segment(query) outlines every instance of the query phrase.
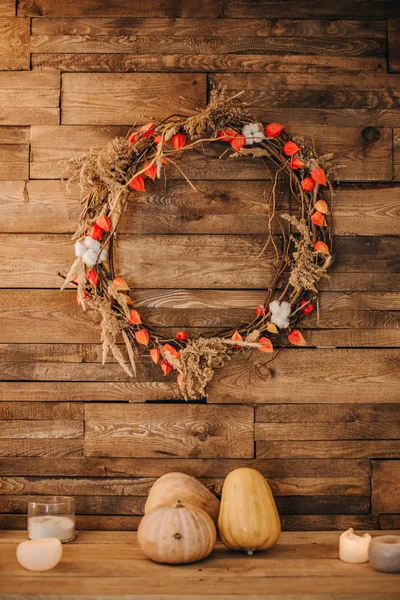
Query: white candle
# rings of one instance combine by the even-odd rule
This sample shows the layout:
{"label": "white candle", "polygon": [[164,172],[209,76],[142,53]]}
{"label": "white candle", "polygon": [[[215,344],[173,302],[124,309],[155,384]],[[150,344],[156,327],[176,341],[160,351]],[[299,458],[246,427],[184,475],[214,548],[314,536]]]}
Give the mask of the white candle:
{"label": "white candle", "polygon": [[367,533],[361,536],[355,534],[352,527],[340,535],[339,546],[339,556],[342,561],[349,563],[361,563],[368,562],[368,550],[371,540],[371,536]]}
{"label": "white candle", "polygon": [[64,516],[57,516],[34,516],[28,518],[28,536],[30,540],[36,540],[46,538],[56,538],[61,541],[67,541],[72,540],[75,536],[75,523],[71,518]]}
{"label": "white candle", "polygon": [[18,562],[26,569],[33,571],[46,571],[52,569],[60,562],[62,555],[62,546],[60,540],[53,538],[25,541],[19,544],[17,548],[16,554]]}

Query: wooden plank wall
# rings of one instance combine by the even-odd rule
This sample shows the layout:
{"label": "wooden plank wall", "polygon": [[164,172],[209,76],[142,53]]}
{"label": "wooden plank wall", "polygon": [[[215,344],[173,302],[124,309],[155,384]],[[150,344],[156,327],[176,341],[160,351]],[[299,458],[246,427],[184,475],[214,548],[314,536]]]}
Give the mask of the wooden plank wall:
{"label": "wooden plank wall", "polygon": [[[286,529],[400,528],[400,323],[399,319],[400,129],[400,8],[395,0],[285,0],[136,0],[2,0],[0,7],[0,288],[1,317],[0,338],[0,527],[25,528],[26,500],[38,494],[75,494],[80,529],[135,529],[154,478],[174,469],[194,474],[218,493],[225,475],[239,465],[255,465],[270,481]],[[111,359],[103,369],[100,363],[99,335],[77,308],[73,291],[60,294],[56,271],[66,269],[72,258],[71,235],[79,213],[76,191],[68,194],[61,180],[61,161],[125,133],[131,122],[162,118],[171,112],[189,112],[206,104],[211,87],[222,83],[232,92],[245,90],[245,99],[259,119],[284,123],[290,132],[313,135],[319,150],[339,153],[341,185],[335,198],[335,268],[321,295],[319,321],[314,311],[304,330],[311,347],[284,351],[271,366],[261,354],[231,362],[214,378],[207,403],[177,403],[173,377],[164,378],[145,356],[138,367],[138,379],[132,382]],[[272,271],[271,255],[251,264],[264,242],[263,188],[270,185],[266,171],[254,161],[222,162],[210,151],[207,156],[189,157],[185,168],[200,189],[193,194],[175,172],[167,188],[143,195],[127,208],[119,243],[120,271],[140,288],[135,298],[142,313],[160,328],[173,331],[184,326],[193,332],[232,324],[252,314]]]}

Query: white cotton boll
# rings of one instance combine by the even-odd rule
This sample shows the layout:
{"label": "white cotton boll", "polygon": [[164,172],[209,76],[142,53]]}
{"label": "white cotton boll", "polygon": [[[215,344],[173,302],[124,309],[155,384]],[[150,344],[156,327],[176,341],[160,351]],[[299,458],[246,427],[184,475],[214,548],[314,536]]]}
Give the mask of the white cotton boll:
{"label": "white cotton boll", "polygon": [[277,315],[280,311],[280,305],[279,301],[275,300],[276,301],[272,301],[269,305],[269,309],[271,313],[276,313]]}
{"label": "white cotton boll", "polygon": [[85,264],[89,267],[91,267],[95,265],[97,261],[98,256],[98,252],[92,249],[87,249],[84,255],[83,256],[83,260]]}
{"label": "white cotton boll", "polygon": [[286,317],[287,317],[290,315],[291,311],[291,307],[290,303],[286,302],[282,302],[280,308],[280,312],[281,316]]}
{"label": "white cotton boll", "polygon": [[104,250],[101,250],[99,257],[99,261],[100,263],[104,262],[105,259],[106,261],[107,255],[107,250],[103,249]]}
{"label": "white cotton boll", "polygon": [[86,236],[84,242],[84,244],[87,249],[91,249],[96,251],[100,251],[100,241],[96,240],[95,240],[89,236]]}
{"label": "white cotton boll", "polygon": [[263,132],[258,130],[258,131],[254,133],[253,138],[255,143],[259,143],[265,139]]}
{"label": "white cotton boll", "polygon": [[86,246],[81,242],[80,241],[76,241],[75,244],[75,255],[78,257],[82,257],[85,253],[87,250]]}
{"label": "white cotton boll", "polygon": [[285,329],[290,326],[289,325],[290,323],[288,319],[281,316],[280,317],[276,317],[274,322],[276,326],[280,329]]}

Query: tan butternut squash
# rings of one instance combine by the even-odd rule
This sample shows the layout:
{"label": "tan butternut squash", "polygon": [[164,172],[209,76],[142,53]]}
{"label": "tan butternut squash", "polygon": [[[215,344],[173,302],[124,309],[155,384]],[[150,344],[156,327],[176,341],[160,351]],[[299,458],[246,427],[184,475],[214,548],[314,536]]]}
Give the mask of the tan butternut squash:
{"label": "tan butternut squash", "polygon": [[172,472],[164,475],[157,480],[153,485],[149,493],[144,510],[145,514],[157,507],[164,504],[172,504],[179,499],[184,504],[190,504],[202,509],[211,517],[215,524],[217,524],[220,505],[219,501],[210,490],[195,478],[184,473],[176,472]]}
{"label": "tan butternut squash", "polygon": [[210,516],[200,508],[189,505],[184,505],[178,500],[175,504],[159,506],[146,514],[141,520],[138,530],[138,542],[141,549],[148,558],[158,563],[175,564],[182,564],[195,562],[203,559],[209,555],[215,546],[216,538],[216,528]]}
{"label": "tan butternut squash", "polygon": [[264,550],[270,547],[278,540],[281,530],[280,520],[272,493],[266,480],[260,472],[249,468],[241,468],[230,472],[226,478],[223,486],[218,527],[222,541],[228,547],[234,550],[244,550],[250,555],[257,550]]}

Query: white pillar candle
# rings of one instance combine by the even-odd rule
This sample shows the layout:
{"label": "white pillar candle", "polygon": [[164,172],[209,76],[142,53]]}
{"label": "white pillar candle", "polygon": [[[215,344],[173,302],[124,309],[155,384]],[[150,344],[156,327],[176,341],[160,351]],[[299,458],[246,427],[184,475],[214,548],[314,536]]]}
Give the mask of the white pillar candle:
{"label": "white pillar candle", "polygon": [[352,527],[340,535],[339,546],[339,556],[342,561],[349,563],[361,563],[368,562],[368,551],[371,540],[371,536],[367,533],[361,536],[355,534]]}
{"label": "white pillar candle", "polygon": [[52,569],[60,562],[62,555],[62,544],[57,538],[49,538],[47,539],[33,540],[21,542],[17,547],[16,555],[19,563],[26,569],[33,571],[46,571]]}
{"label": "white pillar candle", "polygon": [[62,542],[72,540],[75,536],[75,523],[71,518],[64,516],[48,515],[50,516],[34,516],[28,518],[28,536],[30,540],[36,540],[46,538],[56,538]]}

